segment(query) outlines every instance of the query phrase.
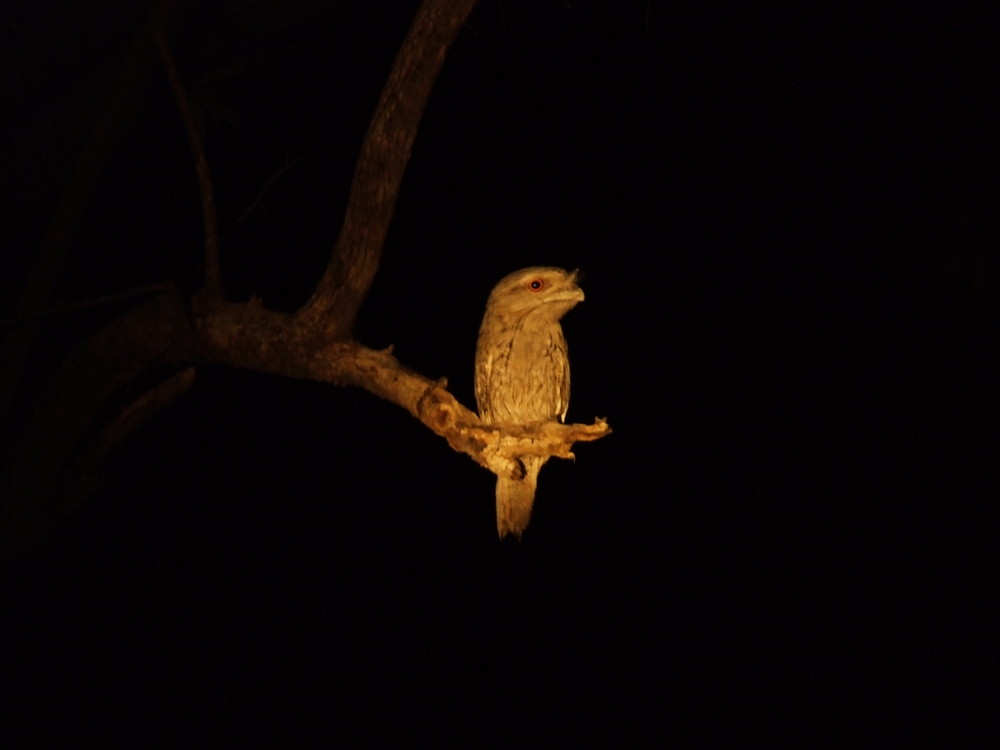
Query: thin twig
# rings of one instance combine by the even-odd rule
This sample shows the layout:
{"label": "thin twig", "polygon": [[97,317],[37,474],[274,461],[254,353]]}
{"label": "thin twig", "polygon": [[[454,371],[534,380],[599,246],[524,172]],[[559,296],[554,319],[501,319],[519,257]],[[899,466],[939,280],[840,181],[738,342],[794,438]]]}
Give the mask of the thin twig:
{"label": "thin twig", "polygon": [[191,104],[180,76],[166,38],[162,31],[155,31],[153,37],[160,59],[168,78],[188,139],[195,165],[199,188],[203,220],[205,255],[205,274],[203,295],[215,300],[221,300],[223,295],[222,291],[217,222],[213,187],[210,172]]}
{"label": "thin twig", "polygon": [[249,206],[236,221],[236,225],[240,225],[244,222],[262,200],[266,192],[273,183],[287,171],[303,162],[304,158],[301,157],[293,161],[290,160],[286,157],[284,164],[273,174],[267,179],[262,187]]}
{"label": "thin twig", "polygon": [[179,396],[188,390],[194,382],[196,367],[187,367],[164,380],[127,405],[96,437],[87,453],[87,463],[91,468],[101,463],[109,453],[119,445],[132,433]]}
{"label": "thin twig", "polygon": [[53,306],[39,312],[32,319],[17,318],[11,317],[2,321],[2,327],[6,328],[47,317],[76,312],[100,307],[135,298],[168,291],[176,288],[175,282],[167,281],[142,286],[93,298]]}
{"label": "thin twig", "polygon": [[193,384],[196,373],[196,367],[187,367],[164,380],[125,407],[96,437],[76,460],[73,474],[76,478],[76,485],[67,487],[69,495],[68,507],[80,502],[96,488],[99,468],[111,453],[133,433],[189,389]]}

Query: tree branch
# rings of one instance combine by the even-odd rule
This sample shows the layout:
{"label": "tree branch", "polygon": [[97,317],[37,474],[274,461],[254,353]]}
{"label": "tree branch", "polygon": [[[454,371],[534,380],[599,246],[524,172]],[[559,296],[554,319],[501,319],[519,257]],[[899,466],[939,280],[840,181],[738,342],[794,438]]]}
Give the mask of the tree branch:
{"label": "tree branch", "polygon": [[191,104],[165,35],[160,28],[153,33],[153,41],[166,74],[186,132],[196,171],[202,210],[205,260],[204,285],[198,296],[210,305],[223,299],[216,209],[211,175]]}
{"label": "tree branch", "polygon": [[2,526],[4,545],[12,549],[23,548],[41,536],[49,525],[77,500],[67,493],[67,486],[76,484],[71,468],[86,434],[91,430],[116,394],[154,367],[176,364],[189,358],[193,347],[193,336],[183,299],[177,290],[152,297],[115,319],[85,341],[62,365],[39,399],[26,431],[4,468],[0,493],[4,499]]}
{"label": "tree branch", "polygon": [[100,433],[74,463],[71,480],[65,491],[69,498],[68,504],[91,492],[96,480],[97,470],[106,458],[136,430],[190,388],[195,380],[195,367],[187,367],[162,381],[125,407]]}
{"label": "tree branch", "polygon": [[521,476],[516,458],[527,455],[550,456],[573,459],[571,449],[574,442],[598,440],[612,432],[604,419],[597,419],[593,425],[547,423],[528,425],[484,425],[476,414],[460,404],[447,390],[445,380],[432,380],[405,367],[388,350],[372,350],[351,339],[324,342],[316,338],[316,333],[293,317],[252,304],[227,304],[198,323],[197,353],[202,360],[286,376],[359,387],[402,407],[437,434],[445,438],[454,450],[467,454],[482,466],[499,475]]}
{"label": "tree branch", "polygon": [[344,221],[329,263],[312,296],[296,315],[310,325],[322,327],[330,338],[343,338],[348,334],[374,277],[422,113],[447,52],[477,0],[424,0],[398,53],[368,129],[356,166]]}
{"label": "tree branch", "polygon": [[438,435],[445,437],[454,450],[465,453],[478,463],[495,474],[519,479],[523,477],[523,469],[517,459],[529,455],[575,459],[571,449],[575,442],[599,440],[612,432],[605,419],[597,418],[592,425],[547,422],[528,425],[484,425],[478,416],[457,402],[441,383],[435,384],[424,393],[418,403],[417,417]]}

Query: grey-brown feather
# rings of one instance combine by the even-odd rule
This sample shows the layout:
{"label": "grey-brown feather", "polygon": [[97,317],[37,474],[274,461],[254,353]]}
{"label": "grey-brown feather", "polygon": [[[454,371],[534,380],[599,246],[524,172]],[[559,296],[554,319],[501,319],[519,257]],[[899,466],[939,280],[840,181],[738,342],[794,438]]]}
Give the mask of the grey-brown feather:
{"label": "grey-brown feather", "polygon": [[[488,424],[507,424],[516,425],[565,420],[570,396],[570,376],[567,346],[559,320],[584,297],[576,282],[577,273],[551,267],[534,267],[520,270],[502,279],[490,294],[477,343],[475,390],[480,417]],[[510,533],[520,536],[529,522],[539,471],[547,459],[539,457],[521,457],[520,462],[525,474],[521,479],[498,478],[496,494],[498,532],[501,538]]]}

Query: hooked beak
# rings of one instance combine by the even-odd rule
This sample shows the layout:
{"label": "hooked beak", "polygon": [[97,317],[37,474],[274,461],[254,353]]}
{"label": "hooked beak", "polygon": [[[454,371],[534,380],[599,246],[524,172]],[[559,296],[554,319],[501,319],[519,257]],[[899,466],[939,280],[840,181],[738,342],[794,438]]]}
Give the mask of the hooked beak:
{"label": "hooked beak", "polygon": [[583,290],[579,286],[579,282],[584,278],[584,273],[580,269],[576,269],[571,272],[571,280],[573,284],[573,290],[579,295],[575,299],[582,302],[585,298]]}

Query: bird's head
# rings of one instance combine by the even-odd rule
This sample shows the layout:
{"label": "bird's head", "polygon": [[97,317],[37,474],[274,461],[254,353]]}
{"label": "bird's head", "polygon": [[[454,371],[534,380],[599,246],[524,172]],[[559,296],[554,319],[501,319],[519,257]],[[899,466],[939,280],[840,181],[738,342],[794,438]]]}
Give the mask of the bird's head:
{"label": "bird's head", "polygon": [[535,313],[552,321],[557,321],[578,303],[584,300],[584,293],[576,283],[581,274],[578,270],[570,271],[554,267],[532,267],[519,270],[503,278],[492,290],[487,305],[487,314],[514,315],[518,317]]}

